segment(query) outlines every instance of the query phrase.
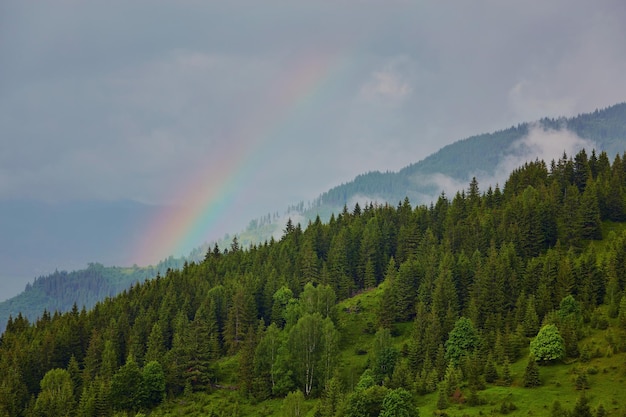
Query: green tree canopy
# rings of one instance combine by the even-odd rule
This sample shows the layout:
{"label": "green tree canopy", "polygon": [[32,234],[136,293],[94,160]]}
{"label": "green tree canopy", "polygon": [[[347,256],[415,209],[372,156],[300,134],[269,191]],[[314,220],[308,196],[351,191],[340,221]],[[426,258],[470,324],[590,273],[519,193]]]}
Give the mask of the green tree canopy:
{"label": "green tree canopy", "polygon": [[388,391],[383,400],[381,411],[379,415],[381,417],[419,417],[419,410],[413,405],[411,395],[409,392],[402,388],[392,390]]}
{"label": "green tree canopy", "polygon": [[457,365],[462,357],[462,356],[473,353],[479,345],[480,341],[478,333],[471,320],[465,317],[461,317],[456,322],[453,329],[450,331],[448,339],[445,344],[446,350],[446,358],[455,365]]}
{"label": "green tree canopy", "polygon": [[139,367],[133,358],[130,355],[126,362],[113,376],[111,383],[111,399],[113,404],[116,409],[125,410],[137,410],[144,404],[143,391],[143,376]]}
{"label": "green tree canopy", "polygon": [[143,386],[145,405],[149,407],[153,407],[163,401],[165,393],[166,384],[164,371],[161,365],[158,361],[151,361],[145,365],[142,371]]}
{"label": "green tree canopy", "polygon": [[36,416],[51,417],[70,415],[75,405],[75,400],[73,394],[73,385],[70,374],[67,370],[61,369],[52,369],[45,374],[40,384],[41,390],[37,397],[34,408]]}
{"label": "green tree canopy", "polygon": [[564,341],[560,334],[555,324],[549,324],[542,327],[536,337],[530,342],[530,351],[538,361],[546,363],[561,359],[565,356],[565,346]]}
{"label": "green tree canopy", "polygon": [[281,412],[281,417],[301,417],[305,415],[305,401],[303,393],[299,390],[287,394],[287,395],[283,401]]}

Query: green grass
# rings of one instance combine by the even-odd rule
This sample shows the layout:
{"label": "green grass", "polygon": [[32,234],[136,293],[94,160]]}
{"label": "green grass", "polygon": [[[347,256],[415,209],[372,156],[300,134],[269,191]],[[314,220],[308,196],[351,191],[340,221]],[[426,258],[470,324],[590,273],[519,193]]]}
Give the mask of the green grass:
{"label": "green grass", "polygon": [[[626,232],[626,223],[606,221],[602,222],[602,230],[603,240],[597,240],[589,241],[589,245],[593,247],[597,254],[603,255],[606,251],[606,247],[613,241],[609,238],[613,233],[615,237],[619,237]],[[603,258],[601,255],[598,259],[599,262],[601,262]]]}
{"label": "green grass", "polygon": [[[588,330],[585,338],[579,342],[579,350],[588,345],[591,358],[588,362],[577,360],[540,367],[541,386],[536,388],[523,388],[523,376],[527,362],[528,349],[523,352],[522,358],[510,365],[513,382],[511,386],[487,385],[487,389],[477,392],[483,404],[473,407],[466,403],[452,404],[445,411],[448,416],[501,416],[502,403],[513,404],[517,407],[506,415],[513,416],[549,416],[552,405],[557,399],[565,409],[573,409],[582,391],[576,390],[575,381],[578,373],[586,371],[589,387],[585,392],[593,411],[602,403],[609,416],[622,417],[626,415],[622,410],[626,410],[626,353],[615,353],[615,340],[621,341],[626,340],[626,332],[617,328],[617,319],[611,319],[607,330]],[[342,334],[340,358],[341,379],[347,389],[352,390],[367,365],[368,356],[378,325],[378,305],[383,286],[368,290],[338,304],[337,309],[337,325]],[[236,390],[222,389],[206,393],[199,393],[169,401],[153,412],[152,416],[211,416],[247,416],[260,417],[280,415],[282,399],[275,399],[256,404],[242,398]],[[229,357],[220,361],[217,366],[218,385],[236,386],[238,357]],[[435,415],[437,399],[437,393],[414,397],[422,417]],[[412,323],[396,323],[394,327],[394,343],[400,352],[410,336]],[[313,416],[317,400],[306,400],[307,416]],[[471,394],[467,387],[461,387],[465,399]]]}
{"label": "green grass", "polygon": [[[203,416],[236,417],[240,416],[261,417],[275,416],[279,415],[283,400],[279,399],[268,400],[258,404],[253,404],[246,400],[243,400],[236,391],[224,390],[216,390],[211,393],[197,393],[168,402],[151,413],[150,415],[156,417],[193,416]],[[306,405],[309,410],[314,406],[313,401],[308,401]]]}
{"label": "green grass", "polygon": [[375,333],[378,327],[377,308],[380,289],[371,289],[338,304],[337,309],[337,326],[342,335],[339,362],[342,369],[341,377],[345,386],[351,388],[355,386],[367,365],[368,355]]}
{"label": "green grass", "polygon": [[[594,358],[587,362],[575,361],[571,363],[561,363],[540,367],[541,386],[534,388],[523,388],[523,376],[527,360],[527,356],[510,365],[513,381],[511,387],[488,385],[486,390],[479,391],[478,396],[485,403],[476,407],[465,404],[453,404],[445,411],[450,416],[480,416],[503,415],[500,411],[503,402],[511,402],[518,408],[506,414],[512,416],[549,416],[552,405],[557,399],[566,410],[573,408],[582,392],[574,387],[577,373],[586,371],[590,389],[585,390],[585,394],[588,398],[593,412],[601,403],[610,416],[625,416],[622,410],[626,411],[626,354],[621,353]],[[436,409],[437,393],[418,397],[417,402],[421,416],[432,416]],[[591,336],[581,341],[580,345],[601,341],[606,331],[597,331]],[[469,390],[465,387],[463,391],[465,396],[469,395]],[[598,345],[606,348],[606,341]]]}

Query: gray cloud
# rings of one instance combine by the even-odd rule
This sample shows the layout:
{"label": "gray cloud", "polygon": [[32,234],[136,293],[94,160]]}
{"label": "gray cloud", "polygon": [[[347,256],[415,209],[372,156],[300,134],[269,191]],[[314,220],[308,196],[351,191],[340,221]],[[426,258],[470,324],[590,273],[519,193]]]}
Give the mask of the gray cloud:
{"label": "gray cloud", "polygon": [[[272,87],[287,79],[295,60],[333,53],[338,59],[322,91],[293,111],[276,116],[277,129],[258,140],[265,144],[246,160],[251,167],[235,192],[259,198],[256,204],[236,208],[244,220],[312,197],[367,170],[395,170],[422,159],[451,141],[542,117],[570,116],[625,100],[626,44],[626,9],[620,0],[505,3],[491,0],[468,2],[353,1],[296,3],[279,1],[189,2],[149,1],[74,2],[66,1],[43,3],[34,8],[19,1],[2,2],[0,26],[0,199],[130,199],[154,203],[170,203],[174,189],[192,181],[202,167],[218,166],[222,159],[248,144],[235,135],[271,103]],[[218,169],[209,175],[218,180],[224,173]]]}

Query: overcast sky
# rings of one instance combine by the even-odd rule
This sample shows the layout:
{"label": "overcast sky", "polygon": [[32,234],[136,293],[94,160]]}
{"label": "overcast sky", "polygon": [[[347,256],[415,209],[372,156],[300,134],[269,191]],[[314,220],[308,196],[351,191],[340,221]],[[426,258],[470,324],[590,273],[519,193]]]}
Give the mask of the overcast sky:
{"label": "overcast sky", "polygon": [[449,1],[354,0],[316,1],[186,1],[135,0],[31,2],[4,0],[0,4],[0,200],[133,200],[156,204],[184,204],[182,191],[188,184],[214,186],[229,181],[232,206],[246,194],[246,208],[237,212],[245,221],[269,211],[281,210],[291,203],[313,199],[326,190],[369,170],[398,170],[457,140],[547,116],[570,116],[626,101],[626,3],[622,0],[501,1],[497,0]]}

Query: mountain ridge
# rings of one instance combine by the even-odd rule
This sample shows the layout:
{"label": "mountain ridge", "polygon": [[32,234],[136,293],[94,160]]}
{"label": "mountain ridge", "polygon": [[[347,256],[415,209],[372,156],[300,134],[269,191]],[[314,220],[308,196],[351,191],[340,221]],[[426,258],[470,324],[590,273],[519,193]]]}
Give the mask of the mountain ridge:
{"label": "mountain ridge", "polygon": [[[612,407],[601,415],[614,415],[625,406],[618,379],[623,376],[626,347],[625,247],[626,238],[626,166],[618,156],[612,165],[605,151],[591,157],[583,150],[550,164],[537,160],[513,170],[502,188],[480,193],[476,181],[451,198],[441,195],[435,204],[412,206],[406,199],[401,205],[356,205],[324,223],[317,220],[305,228],[288,223],[281,238],[242,249],[234,239],[228,250],[208,252],[202,261],[189,263],[96,304],[94,309],[43,316],[34,323],[21,316],[9,321],[0,342],[0,406],[5,415],[32,415],[52,404],[71,415],[119,415],[142,412],[155,416],[190,415],[292,415],[285,410],[294,403],[324,417],[387,416],[396,406],[430,415],[445,415],[446,411],[474,416],[510,412],[541,416],[557,400],[564,408],[581,407],[586,398],[594,409]],[[593,394],[591,398],[578,395],[580,390]],[[65,395],[54,395],[62,384]]]}
{"label": "mountain ridge", "polygon": [[[491,174],[506,154],[506,150],[517,141],[524,138],[533,126],[538,125],[542,128],[560,131],[565,129],[574,133],[580,138],[594,141],[598,147],[598,151],[604,150],[612,157],[623,152],[626,141],[626,101],[589,113],[583,113],[571,118],[543,118],[535,122],[527,122],[498,131],[470,136],[447,145],[418,162],[410,164],[396,172],[385,172],[375,171],[357,176],[354,180],[332,188],[316,200],[320,207],[327,205],[336,206],[348,203],[349,197],[360,193],[367,195],[371,183],[380,182],[402,184],[393,188],[402,190],[398,193],[390,192],[383,196],[388,203],[398,203],[408,194],[410,201],[416,204],[429,203],[425,201],[420,201],[420,197],[427,196],[435,200],[441,190],[434,186],[420,186],[411,177],[439,172],[458,181],[470,182],[472,173],[483,170]],[[555,155],[555,160],[561,155]]]}
{"label": "mountain ridge", "polygon": [[[359,199],[398,204],[406,197],[414,204],[424,204],[433,203],[441,191],[432,181],[428,182],[423,178],[439,173],[456,183],[457,191],[465,189],[470,180],[467,175],[480,169],[493,172],[513,144],[527,136],[532,126],[539,126],[543,129],[558,131],[568,128],[581,138],[591,140],[609,153],[618,154],[626,149],[626,101],[591,113],[581,114],[572,118],[542,119],[534,123],[523,123],[504,130],[472,136],[445,146],[433,154],[396,172],[386,172],[374,171],[358,175],[353,181],[334,187],[306,206],[301,202],[290,207],[285,216],[274,215],[251,221],[248,229],[232,235],[238,237],[238,244],[243,247],[260,243],[271,238],[280,236],[287,218],[301,219],[305,226],[319,216],[323,219],[328,219]],[[182,268],[187,261],[192,262],[201,260],[208,251],[213,249],[211,243],[199,247],[186,257],[165,259],[155,267],[127,269],[131,273],[119,273],[125,268],[115,267],[104,267],[106,279],[100,282],[104,291],[100,297],[86,294],[84,298],[59,304],[58,299],[67,300],[67,291],[61,288],[61,294],[53,292],[37,295],[31,303],[25,291],[0,303],[0,329],[3,329],[9,316],[14,316],[28,305],[35,306],[22,313],[32,321],[45,310],[69,311],[75,302],[85,301],[85,306],[90,307],[99,299],[116,294],[132,285],[158,273],[163,274],[170,268],[175,269]],[[222,248],[229,248],[231,236],[227,235],[214,244]],[[92,271],[88,268],[70,273],[74,276],[90,276]],[[57,279],[57,272],[38,279],[40,286],[47,278]],[[31,286],[26,288],[34,297],[36,293]],[[419,201],[425,197],[431,201]],[[127,281],[119,282],[120,276]],[[85,285],[95,285],[86,281]]]}

